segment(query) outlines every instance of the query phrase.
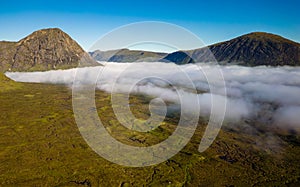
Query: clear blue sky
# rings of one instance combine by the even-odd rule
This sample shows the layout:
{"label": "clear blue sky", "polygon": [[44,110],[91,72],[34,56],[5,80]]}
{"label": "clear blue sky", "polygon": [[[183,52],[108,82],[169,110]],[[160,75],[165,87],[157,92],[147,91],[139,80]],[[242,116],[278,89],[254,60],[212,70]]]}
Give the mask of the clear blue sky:
{"label": "clear blue sky", "polygon": [[225,0],[221,1],[209,0],[205,1],[175,0],[155,0],[147,1],[139,0],[115,1],[117,0],[80,1],[76,0],[70,1],[57,0],[49,1],[14,1],[4,0],[0,2],[0,40],[9,40],[16,41],[36,30],[44,28],[54,27],[58,27],[65,31],[87,50],[100,37],[115,28],[123,25],[139,21],[161,21],[173,23],[186,28],[197,35],[207,44],[223,41],[253,31],[264,31],[274,33],[296,41],[300,43],[300,21],[299,17],[300,1],[296,0],[287,0],[283,1],[271,0],[250,0],[246,1],[238,0]]}

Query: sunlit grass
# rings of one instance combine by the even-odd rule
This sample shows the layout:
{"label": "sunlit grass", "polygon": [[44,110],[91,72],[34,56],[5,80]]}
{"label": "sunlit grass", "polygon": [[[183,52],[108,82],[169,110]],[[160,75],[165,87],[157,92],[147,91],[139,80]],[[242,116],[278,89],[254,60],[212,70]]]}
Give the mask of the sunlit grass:
{"label": "sunlit grass", "polygon": [[[295,136],[282,140],[282,144],[278,145],[280,151],[264,149],[257,144],[257,140],[262,136],[236,132],[223,129],[214,143],[206,152],[202,153],[197,152],[199,143],[206,126],[205,120],[200,119],[198,128],[189,144],[174,157],[158,165],[140,168],[123,167],[105,160],[98,155],[89,147],[81,136],[73,116],[72,105],[72,97],[70,88],[59,85],[15,83],[1,75],[0,84],[1,88],[0,95],[0,185],[7,186],[73,186],[77,185],[96,186],[203,186],[209,185],[224,186],[249,186],[254,185],[263,186],[267,185],[280,186],[293,183],[299,184],[300,173],[299,168],[299,161],[300,148],[298,144],[288,142],[293,138],[294,142],[299,142],[299,137]],[[137,146],[146,146],[158,143],[167,138],[174,130],[178,121],[178,117],[166,118],[159,127],[150,132],[134,132],[121,125],[116,118],[111,107],[110,94],[96,91],[96,105],[98,114],[104,125],[114,138],[126,144]],[[147,119],[149,115],[148,104],[152,97],[139,96],[130,97],[131,109],[134,115],[140,119]]]}

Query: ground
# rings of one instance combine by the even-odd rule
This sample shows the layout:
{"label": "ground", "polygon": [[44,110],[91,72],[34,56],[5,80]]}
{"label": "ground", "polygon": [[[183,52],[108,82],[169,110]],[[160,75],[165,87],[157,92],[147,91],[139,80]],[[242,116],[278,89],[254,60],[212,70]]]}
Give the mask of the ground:
{"label": "ground", "polygon": [[[300,140],[299,135],[274,132],[267,132],[263,130],[251,133],[242,129],[233,129],[228,125],[223,126],[217,138],[209,149],[202,153],[198,152],[199,143],[206,126],[206,120],[201,118],[197,129],[193,137],[186,147],[173,157],[158,165],[137,168],[125,167],[109,162],[95,153],[86,143],[80,134],[74,119],[72,107],[72,90],[68,87],[61,85],[15,83],[1,75],[0,88],[0,186],[148,186],[294,186],[300,186]],[[110,94],[96,90],[96,107],[101,120],[112,136],[124,143],[137,146],[147,146],[160,142],[171,134],[176,126],[179,117],[175,114],[166,118],[163,124],[155,130],[149,133],[131,132],[118,123],[110,105]],[[145,119],[149,116],[148,105],[150,98],[146,96],[134,95],[130,98],[132,112],[138,117]],[[259,126],[250,121],[249,126]],[[276,145],[271,143],[276,141]]]}

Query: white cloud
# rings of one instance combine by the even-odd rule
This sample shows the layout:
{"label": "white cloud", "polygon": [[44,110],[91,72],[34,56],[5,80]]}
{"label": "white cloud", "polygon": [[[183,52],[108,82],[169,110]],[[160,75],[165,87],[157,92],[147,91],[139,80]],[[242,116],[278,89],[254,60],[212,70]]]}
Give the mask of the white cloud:
{"label": "white cloud", "polygon": [[[254,117],[262,110],[266,110],[265,104],[274,105],[274,111],[270,110],[273,123],[294,128],[300,126],[300,67],[268,67],[264,66],[254,67],[230,66],[199,65],[194,64],[179,66],[172,63],[155,63],[107,63],[105,67],[92,67],[80,68],[80,76],[78,80],[84,83],[95,83],[97,78],[97,88],[109,92],[115,91],[120,92],[129,92],[142,93],[156,96],[168,101],[179,102],[179,98],[176,90],[182,95],[189,99],[185,99],[186,106],[192,105],[196,98],[200,100],[201,115],[209,115],[212,109],[211,102],[213,96],[215,108],[222,116],[222,103],[227,100],[226,117],[227,120],[239,120]],[[71,85],[75,79],[76,69],[60,70],[55,71],[26,73],[22,72],[9,72],[5,74],[16,81],[27,82],[36,82],[55,83]],[[226,95],[223,88],[224,79],[226,86]],[[194,93],[193,87],[196,87],[198,94]],[[219,73],[222,72],[223,76]]]}

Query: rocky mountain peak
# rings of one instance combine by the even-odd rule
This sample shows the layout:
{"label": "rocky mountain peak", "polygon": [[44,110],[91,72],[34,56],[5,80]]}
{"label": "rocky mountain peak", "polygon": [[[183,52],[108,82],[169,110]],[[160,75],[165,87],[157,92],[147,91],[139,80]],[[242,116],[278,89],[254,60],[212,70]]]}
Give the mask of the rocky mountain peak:
{"label": "rocky mountain peak", "polygon": [[61,30],[57,28],[50,28],[36,31],[24,38],[17,42],[15,42],[12,48],[11,45],[8,51],[6,46],[2,51],[0,47],[0,54],[2,53],[3,59],[1,62],[2,69],[6,70],[19,71],[35,71],[56,69],[63,68],[61,69],[68,68],[77,67],[82,58],[84,57],[86,63],[93,65],[98,65],[80,46],[80,45],[67,34]]}

